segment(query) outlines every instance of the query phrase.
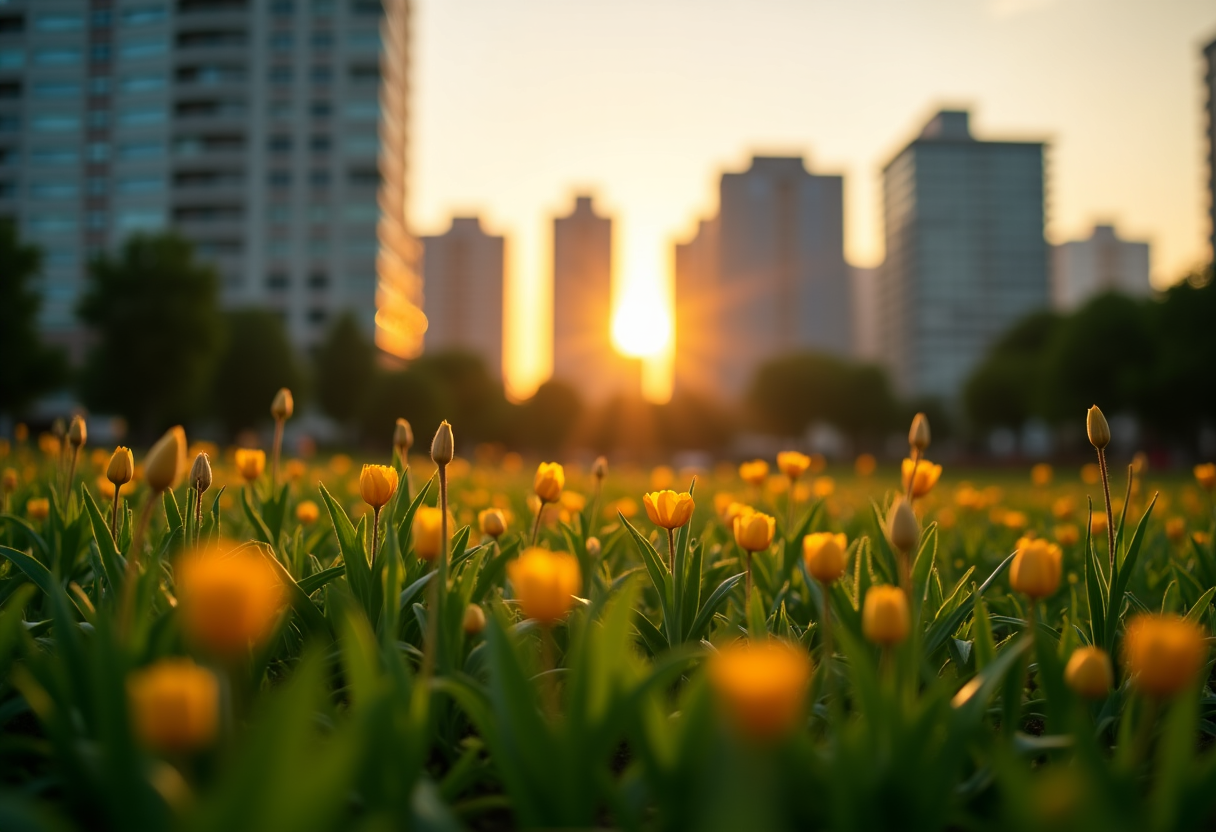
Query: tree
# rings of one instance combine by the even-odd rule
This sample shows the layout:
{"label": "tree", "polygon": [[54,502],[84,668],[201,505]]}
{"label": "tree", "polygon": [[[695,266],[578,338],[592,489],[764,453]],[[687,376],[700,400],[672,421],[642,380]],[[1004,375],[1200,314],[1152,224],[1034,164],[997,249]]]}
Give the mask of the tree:
{"label": "tree", "polygon": [[521,445],[543,453],[552,454],[562,449],[570,438],[584,409],[581,398],[576,390],[563,382],[551,380],[540,385],[532,397],[522,404],[518,414],[517,440]]}
{"label": "tree", "polygon": [[454,424],[458,446],[463,447],[465,440],[459,420],[451,420],[452,409],[447,390],[428,373],[418,371],[412,367],[402,370],[377,373],[359,417],[360,433],[365,444],[378,448],[387,456],[391,450],[390,442],[396,418],[402,417],[410,421],[420,453],[429,453],[431,440],[441,420],[446,418]]}
{"label": "tree", "polygon": [[340,424],[350,426],[361,413],[365,405],[376,374],[375,348],[365,335],[353,314],[347,311],[336,319],[314,357],[314,385],[317,400],[324,412]]}
{"label": "tree", "polygon": [[37,317],[41,298],[29,283],[40,271],[40,253],[36,246],[21,244],[12,221],[0,221],[0,357],[0,411],[18,413],[40,394],[55,389],[65,378],[65,362],[61,352],[47,347],[41,342],[37,329]]}
{"label": "tree", "polygon": [[222,320],[217,306],[218,280],[212,269],[195,261],[191,244],[173,233],[135,235],[128,239],[117,256],[103,255],[90,264],[91,282],[79,305],[78,316],[97,335],[97,345],[90,351],[78,386],[84,402],[94,409],[124,415],[142,434],[150,434],[169,424],[186,421],[196,415],[208,391],[216,359],[222,346]]}
{"label": "tree", "polygon": [[1213,381],[1216,364],[1216,283],[1213,279],[1213,267],[1194,272],[1168,290],[1161,302],[1151,304],[1148,311],[1151,336],[1157,348],[1153,370],[1145,380],[1141,400],[1143,414],[1147,421],[1164,433],[1193,430],[1203,423],[1216,423],[1216,385]]}
{"label": "tree", "polygon": [[279,388],[288,387],[299,398],[303,379],[281,320],[274,312],[258,309],[242,309],[225,314],[225,346],[216,369],[210,408],[220,419],[231,435],[244,428],[254,428],[270,419],[269,405]]}
{"label": "tree", "polygon": [[864,434],[873,434],[889,429],[896,418],[897,406],[884,372],[876,367],[851,363],[829,355],[814,353],[801,353],[770,360],[757,370],[749,390],[748,399],[755,421],[764,429],[787,436],[801,433],[809,425],[818,421],[828,422],[857,438]]}
{"label": "tree", "polygon": [[1042,382],[1046,359],[1046,351],[1062,324],[1062,318],[1049,310],[1031,314],[1017,323],[994,344],[985,358],[964,384],[963,399],[965,410],[973,426],[984,430],[999,426],[1018,427],[1033,416],[1042,415],[1047,411]]}

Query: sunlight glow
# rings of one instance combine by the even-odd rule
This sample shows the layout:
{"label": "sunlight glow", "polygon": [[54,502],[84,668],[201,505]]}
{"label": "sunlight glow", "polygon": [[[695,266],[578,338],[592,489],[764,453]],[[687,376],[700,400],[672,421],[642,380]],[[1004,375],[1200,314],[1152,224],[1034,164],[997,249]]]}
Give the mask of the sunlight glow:
{"label": "sunlight glow", "polygon": [[645,358],[660,355],[671,340],[671,320],[662,298],[657,296],[657,292],[646,291],[646,287],[639,286],[624,297],[615,312],[612,329],[614,345],[621,353],[633,357]]}

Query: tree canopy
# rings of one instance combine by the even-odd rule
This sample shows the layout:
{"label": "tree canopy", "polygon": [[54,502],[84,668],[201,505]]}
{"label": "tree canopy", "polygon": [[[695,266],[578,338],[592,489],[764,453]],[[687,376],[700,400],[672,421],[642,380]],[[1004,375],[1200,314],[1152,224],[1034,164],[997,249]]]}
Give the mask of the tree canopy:
{"label": "tree canopy", "polygon": [[0,357],[0,412],[19,413],[38,395],[56,388],[64,380],[66,365],[61,351],[47,347],[40,339],[37,318],[41,302],[40,296],[31,284],[41,269],[41,254],[35,246],[22,243],[12,222],[4,219],[0,224]]}

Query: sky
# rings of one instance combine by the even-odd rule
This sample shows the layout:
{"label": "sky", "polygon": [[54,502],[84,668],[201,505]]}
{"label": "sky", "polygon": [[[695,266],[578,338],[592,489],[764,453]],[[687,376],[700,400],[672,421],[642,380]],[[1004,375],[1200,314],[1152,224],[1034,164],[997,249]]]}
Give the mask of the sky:
{"label": "sky", "polygon": [[[575,193],[592,193],[600,210],[614,218],[614,299],[619,333],[661,332],[671,310],[673,243],[690,238],[697,220],[716,213],[718,179],[724,170],[744,170],[753,153],[802,155],[811,171],[845,176],[845,256],[855,266],[872,266],[882,262],[881,168],[940,106],[970,109],[976,138],[1047,141],[1047,239],[1054,243],[1085,237],[1094,222],[1114,222],[1123,236],[1152,243],[1152,281],[1166,286],[1207,257],[1206,180],[1201,46],[1216,35],[1216,4],[1210,0],[463,0],[414,0],[409,212],[417,234],[443,233],[453,215],[480,215],[488,232],[505,235],[507,256],[506,381],[509,395],[526,398],[551,372],[552,218],[571,211]],[[668,380],[669,348],[647,364],[647,396],[662,400]]]}

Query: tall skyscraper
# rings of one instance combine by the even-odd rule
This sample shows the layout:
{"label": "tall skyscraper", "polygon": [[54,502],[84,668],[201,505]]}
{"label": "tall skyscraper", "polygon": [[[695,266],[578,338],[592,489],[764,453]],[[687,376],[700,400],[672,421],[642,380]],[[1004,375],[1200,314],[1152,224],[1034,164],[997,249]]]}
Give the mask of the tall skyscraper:
{"label": "tall skyscraper", "polygon": [[898,391],[905,395],[934,397],[955,402],[962,384],[994,340],[1027,313],[1049,305],[1048,258],[1044,236],[1043,143],[1030,142],[978,141],[970,134],[968,112],[942,111],[883,170],[886,258],[880,272],[879,311],[882,358]]}
{"label": "tall skyscraper", "polygon": [[766,359],[800,350],[819,350],[844,355],[851,353],[851,320],[848,269],[843,253],[843,177],[808,173],[801,157],[755,157],[746,172],[724,174],[721,181],[719,214],[714,220],[701,224],[696,239],[677,247],[676,387],[700,390],[729,398],[742,396],[756,368]]}
{"label": "tall skyscraper", "polygon": [[1052,247],[1052,301],[1055,308],[1062,311],[1075,309],[1093,296],[1109,290],[1135,296],[1145,296],[1151,294],[1150,271],[1150,248],[1148,243],[1126,241],[1119,238],[1111,225],[1097,225],[1088,239],[1068,242]]}
{"label": "tall skyscraper", "polygon": [[1216,262],[1216,38],[1204,47],[1204,56],[1206,60],[1205,85],[1207,96],[1206,104],[1207,154],[1209,186],[1208,190],[1209,204],[1210,257]]}
{"label": "tall skyscraper", "polygon": [[879,269],[875,268],[851,267],[850,274],[852,312],[852,345],[854,358],[868,362],[877,362],[881,356],[879,333],[878,292]]}
{"label": "tall skyscraper", "polygon": [[554,219],[554,357],[553,378],[573,385],[590,402],[599,403],[618,393],[637,395],[640,391],[640,362],[620,355],[613,347],[611,334],[612,302],[612,219],[597,215],[590,196],[578,196],[572,214]]}
{"label": "tall skyscraper", "polygon": [[504,254],[504,237],[486,234],[477,217],[454,217],[447,233],[423,238],[423,308],[428,320],[425,342],[426,351],[459,350],[472,352],[485,359],[487,370],[500,379],[503,371]]}
{"label": "tall skyscraper", "polygon": [[406,356],[421,346],[417,244],[405,231],[409,0],[177,0],[173,2],[111,2],[107,0],[10,0],[0,6],[0,215],[15,218],[23,236],[45,250],[43,326],[51,340],[80,343],[73,312],[91,255],[118,247],[131,233],[174,228],[195,243],[199,257],[214,264],[221,276],[224,304],[266,306],[280,313],[295,344],[314,344],[337,311],[353,309],[386,349]]}

